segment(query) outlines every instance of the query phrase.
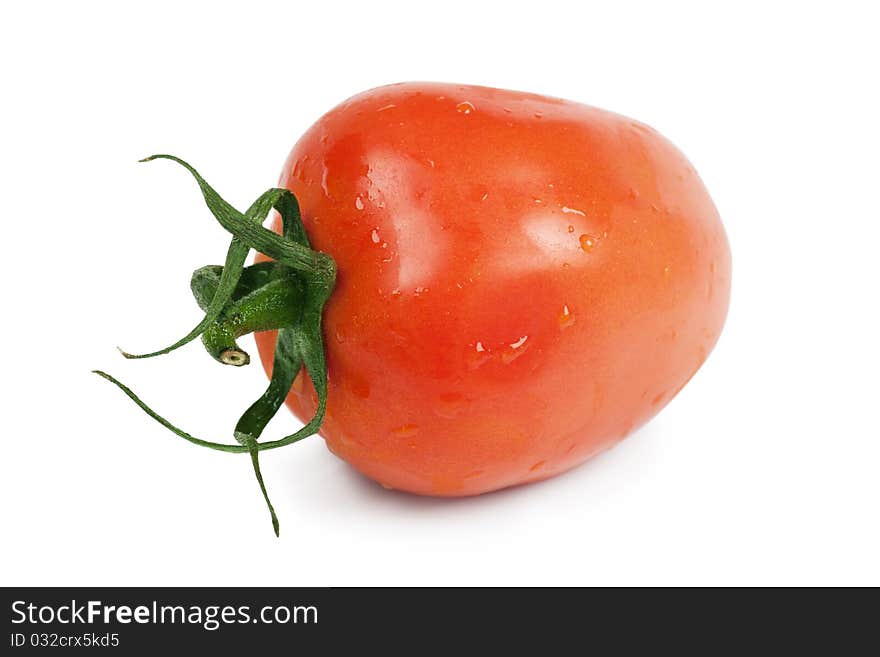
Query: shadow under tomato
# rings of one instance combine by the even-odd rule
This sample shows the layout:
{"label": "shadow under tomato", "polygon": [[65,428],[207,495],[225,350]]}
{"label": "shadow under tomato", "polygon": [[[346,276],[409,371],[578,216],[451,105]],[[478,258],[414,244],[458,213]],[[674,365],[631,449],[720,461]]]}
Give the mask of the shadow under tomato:
{"label": "shadow under tomato", "polygon": [[[308,495],[308,505],[312,511],[337,515],[350,515],[353,511],[366,512],[370,509],[386,511],[393,510],[419,514],[426,513],[445,515],[454,511],[478,509],[520,500],[540,491],[541,495],[556,488],[561,494],[568,489],[587,492],[590,487],[609,476],[620,482],[621,489],[629,488],[643,478],[645,468],[656,460],[657,442],[651,438],[657,432],[653,422],[632,433],[625,439],[568,471],[541,481],[516,485],[479,495],[462,497],[431,497],[385,488],[360,473],[346,463],[328,454],[333,461],[326,469],[322,467],[321,479],[324,490],[317,494],[313,489]],[[286,494],[297,498],[305,494],[305,481],[293,486],[288,486]]]}

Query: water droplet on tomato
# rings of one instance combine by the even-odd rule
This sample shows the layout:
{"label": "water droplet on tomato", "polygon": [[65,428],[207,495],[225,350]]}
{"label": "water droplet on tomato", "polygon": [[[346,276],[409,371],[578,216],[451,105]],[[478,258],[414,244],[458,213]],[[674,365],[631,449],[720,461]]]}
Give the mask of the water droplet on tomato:
{"label": "water droplet on tomato", "polygon": [[595,238],[588,234],[582,234],[579,238],[580,247],[584,252],[589,253],[595,245]]}
{"label": "water droplet on tomato", "polygon": [[510,344],[509,346],[513,349],[517,349],[523,346],[528,339],[527,335],[520,338],[515,342]]}
{"label": "water droplet on tomato", "polygon": [[543,113],[541,112],[535,112],[534,115],[534,117],[539,119],[543,118]]}
{"label": "water droplet on tomato", "polygon": [[448,393],[441,396],[437,404],[434,409],[435,413],[440,417],[447,419],[452,419],[458,416],[464,409],[469,402],[459,393]]}
{"label": "water droplet on tomato", "polygon": [[466,358],[467,364],[470,369],[476,369],[482,366],[492,358],[492,354],[489,350],[485,348],[481,341],[477,341],[475,345],[471,346],[466,353]]}
{"label": "water droplet on tomato", "polygon": [[329,171],[325,163],[322,170],[321,187],[325,195],[329,198],[330,196],[328,186],[328,175]]}
{"label": "water droplet on tomato", "polygon": [[419,425],[408,423],[401,426],[392,429],[391,433],[394,437],[401,438],[409,437],[413,436],[417,434],[419,430]]}
{"label": "water droplet on tomato", "polygon": [[587,215],[583,211],[565,206],[562,206],[562,212],[568,214],[576,214],[584,217]]}
{"label": "water droplet on tomato", "polygon": [[472,200],[481,202],[486,200],[489,195],[489,189],[486,185],[480,184],[475,184],[470,189],[470,195]]}
{"label": "water droplet on tomato", "polygon": [[516,342],[507,345],[501,354],[501,360],[503,364],[508,365],[525,353],[528,347],[527,345],[528,335],[520,337]]}
{"label": "water droplet on tomato", "polygon": [[570,233],[574,233],[575,229],[576,228],[572,225],[570,225],[567,227],[567,231]]}
{"label": "water droplet on tomato", "polygon": [[456,109],[458,112],[466,115],[472,113],[475,109],[474,105],[467,101],[463,101],[456,105]]}
{"label": "water droplet on tomato", "polygon": [[380,241],[380,237],[377,229],[374,228],[371,233],[371,239],[373,243],[378,244]]}
{"label": "water droplet on tomato", "polygon": [[348,449],[358,447],[358,443],[355,442],[351,437],[344,433],[339,432],[338,435],[339,444]]}
{"label": "water droplet on tomato", "polygon": [[557,317],[560,328],[563,329],[569,328],[571,326],[575,323],[575,317],[567,305],[563,305],[561,310]]}
{"label": "water droplet on tomato", "polygon": [[543,468],[546,463],[546,460],[543,460],[536,463],[529,468],[529,472],[534,472],[542,468]]}
{"label": "water droplet on tomato", "polygon": [[363,210],[364,208],[364,204],[362,198],[358,195],[355,200],[355,207],[359,210]]}
{"label": "water droplet on tomato", "polygon": [[364,399],[370,398],[371,390],[369,382],[364,378],[358,375],[350,376],[350,375],[346,377],[346,382],[352,393],[357,397]]}

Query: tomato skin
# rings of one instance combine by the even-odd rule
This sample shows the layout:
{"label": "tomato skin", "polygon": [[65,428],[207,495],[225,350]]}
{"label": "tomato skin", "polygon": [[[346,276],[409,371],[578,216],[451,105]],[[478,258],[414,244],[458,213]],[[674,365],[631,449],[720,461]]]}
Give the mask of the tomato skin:
{"label": "tomato skin", "polygon": [[[449,84],[405,83],[371,90],[345,101],[321,118],[293,147],[279,182],[297,195],[313,246],[335,257],[339,281],[323,315],[329,383],[328,412],[321,432],[333,452],[382,485],[422,494],[448,496],[476,494],[555,475],[610,447],[661,410],[700,367],[720,335],[729,304],[731,263],[727,240],[715,207],[693,167],[677,149],[651,128],[622,116],[567,101],[518,92]],[[302,421],[311,418],[317,401],[307,376],[301,373],[286,402]],[[274,335],[256,336],[265,367],[270,367]]]}

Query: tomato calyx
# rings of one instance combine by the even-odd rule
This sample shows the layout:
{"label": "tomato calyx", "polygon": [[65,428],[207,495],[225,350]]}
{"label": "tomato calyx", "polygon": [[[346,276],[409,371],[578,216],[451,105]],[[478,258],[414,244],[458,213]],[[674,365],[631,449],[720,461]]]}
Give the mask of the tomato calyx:
{"label": "tomato calyx", "polygon": [[[321,325],[323,308],[335,286],[336,264],[330,256],[312,249],[302,223],[298,201],[289,190],[273,188],[261,195],[245,213],[240,213],[217,194],[192,166],[175,156],[160,154],[140,160],[169,159],[186,168],[197,181],[207,205],[218,222],[233,236],[223,265],[210,265],[194,271],[190,285],[193,294],[204,315],[201,321],[185,336],[168,347],[144,354],[131,354],[120,350],[126,358],[139,359],[166,354],[200,337],[206,350],[217,362],[237,367],[248,365],[251,357],[235,342],[238,338],[256,331],[276,330],[277,334],[271,380],[267,389],[240,417],[233,432],[237,445],[202,440],[180,429],[154,411],[129,388],[103,370],[94,372],[118,387],[152,418],[180,437],[196,445],[230,453],[248,453],[262,494],[269,510],[275,534],[279,536],[279,523],[264,483],[259,464],[259,452],[291,444],[319,432],[325,414],[327,391],[327,372]],[[258,442],[263,430],[282,405],[302,366],[308,372],[318,396],[317,410],[311,420],[297,432],[277,440]],[[280,235],[263,227],[262,222],[273,208],[282,218],[282,231]],[[251,248],[274,260],[244,267]]]}

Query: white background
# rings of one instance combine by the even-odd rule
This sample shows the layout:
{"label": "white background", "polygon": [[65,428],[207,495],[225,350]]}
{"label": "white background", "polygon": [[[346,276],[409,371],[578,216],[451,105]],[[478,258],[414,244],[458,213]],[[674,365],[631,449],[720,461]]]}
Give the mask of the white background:
{"label": "white background", "polygon": [[[867,3],[726,3],[482,3],[262,3],[4,3],[0,16],[0,194],[2,202],[3,357],[0,583],[7,585],[716,584],[880,584],[878,379],[880,219],[880,118],[877,23]],[[512,88],[565,97],[630,115],[656,127],[688,154],[722,213],[734,255],[733,298],[725,334],[703,369],[662,415],[610,452],[555,480],[472,499],[442,501],[389,492],[355,474],[316,438],[263,456],[264,470],[282,521],[282,539],[274,539],[246,459],[196,448],[170,435],[89,370],[98,366],[120,376],[167,416],[199,435],[226,438],[240,405],[265,386],[260,368],[220,368],[196,344],[160,359],[126,362],[114,345],[141,351],[167,344],[198,320],[187,282],[194,267],[221,260],[228,238],[207,212],[191,179],[169,163],[135,164],[150,152],[173,152],[193,161],[224,196],[242,208],[277,179],[283,160],[298,136],[322,113],[348,96],[376,85],[406,80],[440,80]],[[294,420],[283,411],[266,434],[290,433]]]}

